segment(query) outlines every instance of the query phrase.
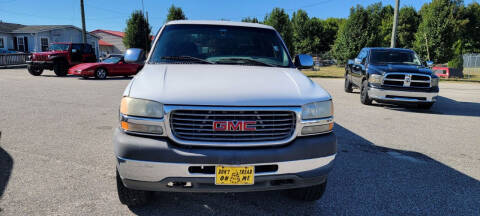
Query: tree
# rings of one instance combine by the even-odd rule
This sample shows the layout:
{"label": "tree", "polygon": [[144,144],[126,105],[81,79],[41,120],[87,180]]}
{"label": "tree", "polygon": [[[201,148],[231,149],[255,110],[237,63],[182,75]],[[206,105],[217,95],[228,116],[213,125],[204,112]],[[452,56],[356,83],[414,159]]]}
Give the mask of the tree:
{"label": "tree", "polygon": [[443,63],[448,62],[453,56],[453,45],[458,39],[460,30],[465,23],[464,21],[460,19],[461,6],[463,6],[463,1],[459,0],[434,0],[430,3],[427,3],[422,6],[420,13],[422,20],[418,28],[418,30],[415,36],[414,49],[424,58],[428,58],[434,62]]}
{"label": "tree", "polygon": [[187,18],[184,13],[182,9],[180,7],[176,7],[173,5],[172,4],[168,11],[167,20],[167,22],[177,20],[186,20]]}
{"label": "tree", "polygon": [[380,12],[381,17],[377,17],[380,21],[381,25],[379,28],[379,46],[384,47],[390,47],[392,32],[393,22],[394,8],[390,5],[386,5],[388,6],[383,7]]}
{"label": "tree", "polygon": [[151,45],[151,38],[150,34],[151,32],[151,28],[148,22],[141,11],[137,10],[132,13],[130,18],[127,21],[127,26],[125,30],[125,35],[123,38],[123,43],[126,48],[140,48],[144,49],[148,51]]}
{"label": "tree", "polygon": [[413,48],[413,43],[415,40],[415,33],[417,32],[417,28],[420,22],[420,17],[416,11],[415,8],[411,7],[404,7],[400,9],[399,14],[398,28],[396,29],[398,30],[397,37],[397,47],[406,48]]}
{"label": "tree", "polygon": [[478,2],[474,2],[470,4],[469,4],[465,11],[465,16],[464,18],[468,20],[468,22],[465,26],[465,29],[462,34],[464,37],[465,42],[464,47],[464,52],[467,53],[480,53],[480,5]]}
{"label": "tree", "polygon": [[260,23],[258,19],[256,17],[250,18],[252,17],[248,17],[244,18],[241,20],[242,22],[255,23]]}
{"label": "tree", "polygon": [[293,37],[293,30],[292,25],[290,21],[289,15],[286,13],[284,9],[276,8],[274,8],[270,14],[267,14],[264,20],[264,24],[269,25],[273,27],[279,32],[283,39],[289,51],[292,56],[296,53],[294,52]]}
{"label": "tree", "polygon": [[452,59],[448,63],[448,67],[458,69],[456,70],[463,71],[463,44],[462,40],[459,40],[455,42],[454,47],[454,55]]}
{"label": "tree", "polygon": [[311,53],[311,45],[309,39],[312,38],[312,35],[309,35],[308,28],[310,18],[309,18],[307,13],[303,10],[297,10],[299,11],[293,13],[291,21],[292,25],[293,35],[293,45],[296,53]]}
{"label": "tree", "polygon": [[349,17],[339,29],[336,39],[332,48],[333,55],[339,63],[343,64],[349,59],[354,58],[363,47],[370,47],[381,46],[384,39],[381,34],[378,34],[381,26],[383,13],[381,3],[377,3],[371,5],[366,8],[360,5],[351,8]]}

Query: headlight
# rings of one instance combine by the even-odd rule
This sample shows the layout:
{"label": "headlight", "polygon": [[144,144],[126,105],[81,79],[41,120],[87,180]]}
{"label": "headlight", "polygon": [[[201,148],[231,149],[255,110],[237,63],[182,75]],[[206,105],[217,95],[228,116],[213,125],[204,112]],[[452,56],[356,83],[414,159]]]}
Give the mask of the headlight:
{"label": "headlight", "polygon": [[368,82],[374,84],[380,84],[382,81],[382,75],[378,74],[371,74],[368,79]]}
{"label": "headlight", "polygon": [[334,109],[333,108],[333,104],[331,100],[327,100],[329,101],[325,101],[310,103],[303,106],[302,107],[302,119],[306,120],[311,119],[318,119],[333,116]]}
{"label": "headlight", "polygon": [[124,97],[121,101],[120,112],[121,113],[128,116],[134,116],[152,118],[163,118],[163,104],[153,101],[141,99],[132,98],[128,97]]}
{"label": "headlight", "polygon": [[431,86],[433,87],[437,87],[439,83],[439,78],[438,77],[436,78],[432,78],[431,82]]}

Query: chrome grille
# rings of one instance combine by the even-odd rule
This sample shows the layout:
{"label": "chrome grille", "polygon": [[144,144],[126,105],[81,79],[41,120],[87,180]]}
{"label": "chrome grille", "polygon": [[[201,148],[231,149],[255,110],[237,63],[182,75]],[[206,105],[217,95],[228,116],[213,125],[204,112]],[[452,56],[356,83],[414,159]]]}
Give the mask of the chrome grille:
{"label": "chrome grille", "polygon": [[431,86],[431,76],[424,74],[399,73],[390,73],[386,74],[383,80],[383,86],[403,87],[424,88],[430,88]]}
{"label": "chrome grille", "polygon": [[[172,135],[181,140],[196,141],[225,142],[230,142],[274,141],[285,140],[291,138],[295,132],[296,120],[296,113],[292,111],[250,110],[173,110],[170,115],[169,122]],[[223,122],[223,121],[236,123],[241,122],[254,122],[255,131],[243,131],[239,130],[227,131],[220,131],[214,130],[213,122]]]}

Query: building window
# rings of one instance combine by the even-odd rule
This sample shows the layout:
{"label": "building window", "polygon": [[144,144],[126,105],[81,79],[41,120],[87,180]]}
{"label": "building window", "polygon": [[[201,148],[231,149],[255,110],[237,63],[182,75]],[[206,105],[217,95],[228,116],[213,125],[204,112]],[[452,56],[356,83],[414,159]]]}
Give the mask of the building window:
{"label": "building window", "polygon": [[44,51],[48,51],[49,45],[48,38],[41,38],[41,50]]}
{"label": "building window", "polygon": [[22,37],[17,37],[17,41],[18,51],[22,51],[23,52],[25,51],[24,38]]}
{"label": "building window", "polygon": [[5,48],[5,42],[4,38],[0,38],[0,48]]}

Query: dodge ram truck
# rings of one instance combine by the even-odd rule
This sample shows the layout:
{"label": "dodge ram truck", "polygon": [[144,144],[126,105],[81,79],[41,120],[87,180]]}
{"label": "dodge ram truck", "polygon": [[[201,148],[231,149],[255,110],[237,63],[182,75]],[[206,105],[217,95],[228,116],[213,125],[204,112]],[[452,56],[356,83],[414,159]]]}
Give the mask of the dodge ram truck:
{"label": "dodge ram truck", "polygon": [[74,65],[82,63],[96,62],[96,56],[92,47],[90,44],[74,43],[53,43],[49,46],[49,50],[45,52],[40,52],[34,53],[28,58],[30,58],[27,62],[27,69],[30,74],[36,76],[40,76],[43,72],[44,68],[45,69],[53,70],[57,76],[66,76],[69,68]]}
{"label": "dodge ram truck", "polygon": [[[289,195],[300,200],[311,201],[320,199],[326,187],[328,173],[332,168],[337,151],[336,137],[333,131],[333,103],[329,93],[297,70],[314,66],[310,55],[297,55],[293,62],[279,33],[272,27],[258,24],[222,21],[172,21],[165,24],[158,33],[142,70],[133,78],[124,91],[119,110],[119,126],[114,133],[113,140],[116,156],[117,190],[120,202],[132,207],[147,203],[153,191],[176,192],[237,192],[279,190],[287,190]],[[142,49],[128,49],[124,57],[126,62],[134,63],[142,58]]]}
{"label": "dodge ram truck", "polygon": [[363,48],[354,60],[349,60],[345,68],[345,81],[344,88],[345,92],[351,93],[354,88],[360,88],[360,102],[369,106],[374,101],[382,103],[405,104],[416,104],[419,108],[426,109],[430,109],[437,99],[439,88],[438,86],[439,78],[428,68],[433,62],[422,62],[414,51],[408,49],[390,48]]}

